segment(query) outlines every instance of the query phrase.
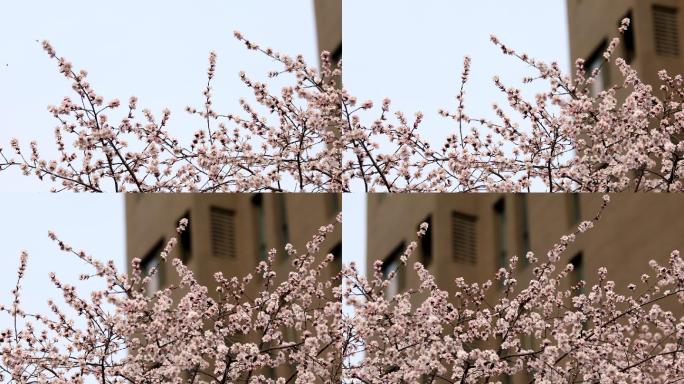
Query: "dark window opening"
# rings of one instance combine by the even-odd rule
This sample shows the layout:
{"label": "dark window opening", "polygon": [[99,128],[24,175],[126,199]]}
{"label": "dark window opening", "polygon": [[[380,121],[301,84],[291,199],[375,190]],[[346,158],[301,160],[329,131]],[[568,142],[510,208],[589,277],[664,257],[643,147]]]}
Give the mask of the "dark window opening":
{"label": "dark window opening", "polygon": [[336,193],[329,193],[328,195],[327,193],[328,201],[328,205],[330,216],[333,216],[337,215],[340,211],[340,201],[341,195]]}
{"label": "dark window opening", "polygon": [[609,81],[608,66],[604,65],[605,59],[603,55],[608,46],[607,41],[604,39],[586,60],[584,66],[587,78],[591,76],[594,70],[599,70],[592,84],[589,85],[591,95],[594,96],[598,95],[601,91],[605,90]]}
{"label": "dark window opening", "polygon": [[567,195],[568,203],[568,222],[571,227],[576,225],[580,223],[581,219],[581,195],[578,193],[572,193]]}
{"label": "dark window opening", "polygon": [[155,268],[157,269],[148,286],[147,287],[146,293],[151,296],[155,292],[164,287],[165,281],[164,265],[159,262],[161,262],[160,253],[164,250],[165,244],[163,237],[149,250],[142,260],[140,266],[143,277],[148,276]]}
{"label": "dark window opening", "polygon": [[340,43],[337,47],[331,54],[331,60],[334,65],[336,65],[342,58],[342,43]]}
{"label": "dark window opening", "polygon": [[524,261],[522,262],[527,262],[527,258],[524,256],[531,250],[530,239],[529,221],[528,208],[528,198],[527,194],[518,194],[519,210],[520,230],[519,237],[520,256]]}
{"label": "dark window opening", "polygon": [[289,233],[287,213],[287,208],[284,193],[275,195],[278,213],[278,229],[282,248],[290,242]]}
{"label": "dark window opening", "polygon": [[331,264],[334,269],[334,273],[339,273],[342,269],[342,244],[343,243],[339,242],[332,248],[330,252],[333,256],[333,260]]}
{"label": "dark window opening", "polygon": [[259,260],[265,261],[267,258],[267,248],[265,234],[265,212],[263,204],[263,198],[262,194],[253,194],[251,201],[253,207],[256,235],[255,237],[256,241],[256,246]]}
{"label": "dark window opening", "polygon": [[[584,270],[583,254],[584,253],[580,252],[574,256],[570,261],[573,266],[573,271],[571,277],[570,284],[574,287],[576,286],[585,279]],[[580,287],[580,292],[584,292],[584,287]]]}
{"label": "dark window opening", "polygon": [[421,261],[425,268],[429,267],[431,263],[433,258],[433,253],[432,248],[433,246],[432,241],[432,234],[433,230],[432,223],[432,219],[430,215],[422,221],[428,224],[428,229],[426,233],[421,237],[419,241],[420,249]]}
{"label": "dark window opening", "polygon": [[[629,65],[633,60],[636,54],[635,37],[634,31],[635,25],[633,15],[631,10],[625,14],[625,15],[622,19],[626,18],[630,19],[630,24],[629,28],[625,31],[622,37],[622,42],[624,49],[624,59]],[[621,24],[621,19],[618,23]]]}
{"label": "dark window opening", "polygon": [[186,218],[188,221],[188,223],[185,230],[180,234],[179,239],[180,258],[183,263],[186,264],[188,263],[192,256],[191,237],[191,226],[190,213],[186,212],[182,218]]}
{"label": "dark window opening", "polygon": [[391,298],[400,292],[404,287],[404,271],[401,262],[401,256],[403,255],[405,248],[405,243],[402,242],[384,259],[382,267],[382,273],[384,278],[387,278],[391,272],[396,271],[394,278],[390,281],[385,293],[386,293],[386,297]]}
{"label": "dark window opening", "polygon": [[505,198],[500,198],[494,205],[495,234],[496,242],[497,262],[499,268],[507,266],[508,250],[507,221],[507,215],[505,202]]}

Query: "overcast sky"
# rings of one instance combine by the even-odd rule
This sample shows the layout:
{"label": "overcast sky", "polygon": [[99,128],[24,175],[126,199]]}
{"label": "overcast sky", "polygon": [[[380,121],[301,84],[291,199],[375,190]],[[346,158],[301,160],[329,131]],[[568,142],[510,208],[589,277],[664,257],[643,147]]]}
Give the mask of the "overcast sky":
{"label": "overcast sky", "polygon": [[[91,290],[103,288],[102,281],[95,279],[82,282],[78,280],[81,273],[92,273],[93,269],[74,255],[60,251],[58,245],[48,238],[48,231],[52,230],[64,241],[77,250],[83,250],[102,261],[113,260],[121,271],[124,267],[125,243],[124,226],[123,195],[109,194],[95,195],[87,194],[10,193],[4,192],[0,201],[0,303],[11,304],[10,292],[16,282],[20,251],[26,250],[29,254],[27,271],[22,284],[22,302],[25,309],[47,313],[47,300],[52,297],[57,302],[61,302],[61,293],[53,286],[48,277],[48,272],[54,272],[62,282],[75,285],[80,293],[87,295]],[[12,321],[3,313],[0,317],[0,329],[5,329]]]}
{"label": "overcast sky", "polygon": [[[199,127],[200,121],[184,112],[185,105],[202,106],[209,52],[214,49],[219,56],[214,84],[216,109],[223,113],[239,111],[238,98],[251,95],[237,75],[243,69],[255,80],[266,80],[267,71],[280,68],[264,55],[248,50],[232,36],[237,29],[246,37],[258,43],[292,55],[301,53],[310,64],[317,65],[318,59],[312,0],[277,1],[273,0],[227,1],[138,1],[96,2],[81,0],[57,1],[23,0],[5,4],[0,16],[0,145],[6,148],[11,137],[17,137],[26,147],[31,139],[37,138],[45,155],[52,153],[55,121],[45,108],[50,104],[59,104],[65,95],[73,96],[69,82],[60,75],[54,61],[48,58],[37,41],[49,40],[60,55],[71,61],[76,69],[87,69],[92,87],[107,100],[118,98],[125,104],[132,94],[139,98],[139,109],[148,108],[159,117],[163,108],[168,106],[172,113],[170,124],[172,132],[186,138]],[[48,185],[22,176],[15,170],[0,178],[0,191],[48,191]]]}

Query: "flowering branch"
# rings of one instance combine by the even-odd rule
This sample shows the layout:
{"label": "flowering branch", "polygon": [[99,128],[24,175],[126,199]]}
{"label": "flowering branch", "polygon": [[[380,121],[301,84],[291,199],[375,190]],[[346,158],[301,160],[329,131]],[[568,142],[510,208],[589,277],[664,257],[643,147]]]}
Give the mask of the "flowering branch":
{"label": "flowering branch", "polygon": [[[351,341],[344,367],[345,377],[353,382],[366,383],[475,383],[495,381],[504,376],[520,376],[531,382],[649,382],[658,383],[675,382],[684,379],[684,319],[665,309],[667,305],[680,309],[684,301],[684,263],[678,251],[673,251],[665,266],[650,260],[653,275],[643,274],[640,286],[630,284],[627,288],[632,294],[622,294],[613,281],[608,280],[606,268],[599,268],[596,284],[590,286],[584,281],[572,283],[573,264],[560,265],[560,256],[576,237],[594,226],[608,202],[608,198],[592,220],[581,223],[575,232],[565,236],[541,260],[531,252],[526,255],[528,266],[520,269],[517,257],[510,258],[509,264],[498,271],[494,279],[481,283],[467,283],[461,276],[455,279],[455,292],[450,293],[437,285],[433,276],[418,261],[413,265],[420,282],[419,287],[387,297],[387,288],[398,271],[391,271],[385,275],[380,261],[375,262],[372,278],[361,277],[353,264],[342,271],[346,282],[343,299],[354,308],[354,315],[345,317],[347,332]],[[409,258],[418,245],[412,241],[401,257],[401,269],[405,268]],[[427,224],[422,224],[417,236],[425,235]],[[363,359],[353,358],[363,353]]]}
{"label": "flowering branch", "polygon": [[[279,276],[273,269],[276,251],[269,252],[267,261],[261,261],[253,273],[241,278],[214,273],[215,292],[198,283],[193,274],[179,259],[170,256],[177,241],[173,236],[159,256],[160,264],[171,262],[179,283],[150,293],[150,283],[159,266],[144,274],[139,258],[132,261],[130,275],[120,274],[112,262],[102,263],[82,252],[78,252],[50,233],[61,249],[82,259],[94,269],[93,275],[82,275],[81,279],[100,278],[106,282],[106,288],[91,293],[89,299],[78,295],[74,286],[61,282],[55,274],[50,274],[51,281],[62,293],[64,300],[76,317],[71,317],[53,301],[49,301],[50,315],[32,314],[20,309],[19,282],[13,293],[15,298],[12,306],[0,306],[0,312],[12,317],[16,328],[0,333],[0,381],[11,383],[31,383],[35,382],[74,383],[93,378],[102,383],[219,383],[238,382],[261,383],[309,383],[319,380],[326,383],[336,381],[340,377],[341,307],[340,292],[335,283],[337,276],[326,282],[320,276],[333,259],[332,255],[319,256],[321,245],[334,226],[328,225],[320,228],[301,254],[289,244],[285,247],[293,266],[286,276]],[[27,254],[23,252],[18,275],[20,281],[26,267]],[[187,219],[182,219],[178,228],[179,233],[186,229]]]}
{"label": "flowering branch", "polygon": [[[582,233],[594,228],[608,202],[607,197],[593,219],[582,222],[574,232],[565,236],[541,258],[530,252],[525,255],[527,263],[523,268],[515,256],[488,281],[470,284],[462,277],[455,278],[455,291],[447,292],[419,262],[412,265],[421,283],[415,288],[389,296],[388,287],[407,264],[418,243],[411,242],[400,259],[399,269],[383,274],[382,262],[375,262],[371,279],[360,275],[354,264],[344,267],[342,272],[329,279],[321,272],[330,266],[332,255],[319,255],[321,245],[334,226],[321,226],[302,254],[286,245],[292,268],[283,276],[274,271],[275,250],[252,273],[242,278],[215,273],[212,288],[199,284],[190,270],[171,255],[177,239],[172,238],[159,256],[160,263],[172,263],[179,282],[153,293],[148,290],[158,268],[143,272],[140,260],[133,260],[129,276],[118,272],[112,262],[102,263],[49,234],[62,250],[83,259],[95,272],[80,279],[101,278],[107,288],[91,292],[88,299],[78,294],[75,287],[50,274],[52,282],[61,292],[69,310],[49,300],[50,315],[29,313],[21,308],[20,289],[27,261],[26,253],[22,254],[16,287],[12,292],[13,304],[0,307],[14,327],[0,332],[0,376],[9,383],[51,382],[69,383],[92,379],[105,383],[136,383],[159,382],[184,383],[309,383],[313,382],[406,383],[419,382],[474,383],[495,381],[504,376],[521,376],[532,382],[674,382],[684,379],[684,318],[667,308],[681,309],[684,302],[684,259],[674,250],[665,264],[650,260],[651,273],[642,275],[640,283],[619,287],[609,279],[606,268],[599,268],[593,285],[572,278],[573,266],[560,263],[562,254]],[[342,300],[352,307],[354,313],[342,314]],[[423,223],[416,235],[423,236],[429,228]],[[188,221],[182,220],[177,231],[182,232]]]}
{"label": "flowering branch", "polygon": [[[373,101],[360,102],[334,81],[341,76],[341,64],[333,68],[328,51],[321,54],[322,70],[314,70],[299,56],[293,58],[255,44],[236,31],[235,35],[247,48],[272,58],[282,69],[268,73],[270,77],[291,75],[295,82],[275,93],[264,83],[253,80],[241,71],[240,78],[253,94],[256,104],[240,100],[241,113],[219,113],[211,102],[217,54],[211,52],[202,108],[186,107],[186,111],[204,120],[191,138],[175,137],[169,130],[170,111],[165,109],[158,121],[150,110],[142,110],[142,120],[137,115],[137,99],[132,97],[117,124],[109,116],[121,107],[117,98],[107,103],[86,81],[86,71],[77,71],[46,42],[42,43],[49,56],[57,61],[61,73],[70,80],[77,99],[66,97],[59,106],[48,107],[59,123],[55,135],[59,157],[51,160],[42,158],[34,141],[26,154],[15,138],[9,143],[16,159],[0,150],[0,170],[18,166],[23,173],[54,182],[54,190],[172,192],[274,191],[345,192],[353,190],[403,192],[478,191],[654,191],[682,191],[684,147],[681,136],[684,123],[682,77],[659,72],[662,84],[657,92],[642,81],[622,57],[613,59],[620,39],[614,38],[603,53],[603,65],[587,73],[584,59],[577,60],[574,77],[562,73],[557,63],[545,63],[513,50],[492,35],[492,41],[505,55],[514,57],[536,71],[535,77],[524,77],[524,84],[543,80],[550,88],[527,101],[520,89],[507,86],[496,76],[493,85],[508,97],[508,108],[519,115],[515,119],[498,104],[493,107],[496,119],[470,117],[465,110],[465,91],[472,61],[465,57],[455,112],[442,109],[439,114],[452,120],[457,126],[442,145],[434,145],[421,137],[423,114],[419,111],[412,120],[400,111],[391,112],[391,99],[384,99],[374,121],[363,121],[373,108]],[[591,88],[608,64],[614,64],[624,80],[593,96]],[[626,18],[618,30],[623,34],[630,25]],[[64,141],[65,135],[74,138],[70,147]]]}

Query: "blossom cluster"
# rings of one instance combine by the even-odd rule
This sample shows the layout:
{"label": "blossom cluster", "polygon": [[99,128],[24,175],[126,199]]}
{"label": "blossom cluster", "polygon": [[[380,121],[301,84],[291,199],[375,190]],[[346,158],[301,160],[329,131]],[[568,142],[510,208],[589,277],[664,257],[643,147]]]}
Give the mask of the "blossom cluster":
{"label": "blossom cluster", "polygon": [[[333,255],[320,255],[321,244],[334,228],[333,224],[320,227],[301,254],[291,246],[286,247],[291,267],[285,276],[279,276],[273,269],[276,251],[272,250],[265,261],[261,261],[253,273],[243,277],[229,276],[217,271],[212,288],[199,284],[192,271],[170,253],[177,242],[172,238],[160,255],[159,263],[171,263],[179,282],[150,293],[150,282],[158,272],[156,267],[146,273],[141,267],[141,260],[133,259],[130,274],[118,272],[113,262],[103,263],[81,251],[76,251],[51,232],[50,236],[62,250],[82,259],[93,269],[92,273],[81,275],[82,279],[100,278],[107,286],[82,297],[75,286],[63,282],[54,274],[50,274],[51,281],[61,293],[67,308],[61,307],[52,300],[48,302],[50,314],[28,313],[21,306],[20,284],[24,275],[28,256],[22,252],[13,304],[0,306],[0,313],[10,317],[13,328],[0,331],[0,381],[6,383],[82,383],[95,381],[101,383],[287,383],[338,382],[340,377],[342,345],[340,288],[335,276],[326,281],[321,275],[331,266]],[[179,234],[186,228],[185,218],[178,226]]]}
{"label": "blossom cluster", "polygon": [[[321,54],[321,70],[317,70],[305,62],[302,56],[291,57],[257,45],[236,31],[235,35],[249,50],[261,52],[282,67],[269,73],[269,77],[292,76],[293,84],[275,91],[241,71],[240,78],[253,95],[253,100],[241,99],[238,112],[224,113],[217,111],[212,99],[217,56],[211,52],[202,106],[185,108],[203,121],[190,137],[175,137],[169,128],[171,112],[165,109],[157,119],[149,109],[138,113],[138,100],[133,96],[126,105],[96,93],[82,70],[78,71],[47,42],[42,43],[49,56],[57,61],[60,72],[71,81],[76,97],[65,97],[59,105],[48,107],[58,122],[54,137],[59,156],[53,159],[42,158],[34,141],[28,151],[13,138],[9,151],[0,151],[0,170],[18,166],[25,173],[51,182],[54,190],[171,192],[178,191],[266,191],[345,192],[354,190],[404,192],[481,191],[681,191],[684,113],[683,77],[660,71],[660,86],[645,84],[626,60],[616,56],[617,36],[607,45],[601,66],[588,72],[584,60],[577,60],[574,76],[562,72],[557,62],[547,63],[511,49],[494,36],[490,40],[506,54],[528,65],[536,74],[524,77],[523,83],[544,82],[549,89],[528,100],[519,88],[508,86],[496,76],[493,85],[506,95],[508,106],[493,105],[494,119],[467,115],[465,91],[472,61],[466,56],[454,112],[444,108],[437,113],[453,121],[452,129],[442,144],[424,140],[423,113],[417,112],[413,118],[391,108],[391,100],[361,102],[338,84],[342,69],[341,63],[333,65],[328,51]],[[623,80],[596,94],[591,94],[602,70],[614,64]],[[630,26],[627,18],[618,27],[621,34]]]}
{"label": "blossom cluster", "polygon": [[[507,266],[499,270],[493,279],[482,282],[468,282],[462,277],[456,278],[454,288],[439,287],[428,270],[418,261],[412,266],[420,281],[418,286],[388,297],[386,289],[391,279],[397,278],[393,271],[384,275],[381,262],[376,262],[371,277],[360,276],[353,264],[343,270],[346,282],[343,294],[345,301],[354,308],[354,314],[345,318],[351,343],[344,365],[345,377],[355,383],[476,383],[499,382],[507,377],[516,377],[525,382],[562,383],[577,382],[604,383],[673,383],[684,378],[684,262],[678,251],[673,251],[664,266],[651,259],[649,266],[652,272],[643,275],[640,283],[621,288],[609,279],[606,268],[599,268],[593,285],[584,281],[574,282],[571,276],[573,264],[563,265],[559,257],[576,238],[598,221],[608,199],[593,219],[582,223],[575,232],[565,236],[542,259],[528,252],[525,265],[521,266],[517,257],[511,257]],[[408,247],[398,268],[407,268],[408,256],[417,245],[414,241]],[[417,236],[423,235],[426,229],[422,225]],[[532,276],[526,276],[522,270],[532,271]]]}
{"label": "blossom cluster", "polygon": [[[91,379],[104,383],[353,383],[470,383],[495,382],[507,377],[521,377],[530,382],[669,383],[684,379],[684,259],[674,250],[664,264],[651,260],[640,281],[621,287],[609,279],[607,268],[599,268],[592,283],[572,279],[573,264],[563,265],[560,257],[571,243],[595,226],[608,203],[607,197],[595,217],[565,236],[542,257],[529,252],[523,267],[515,255],[489,281],[468,283],[464,277],[455,278],[453,287],[439,287],[430,273],[420,262],[412,264],[421,284],[407,290],[388,294],[391,280],[397,278],[397,269],[386,274],[379,260],[367,278],[352,263],[331,276],[323,271],[331,267],[332,255],[320,255],[321,245],[334,225],[321,226],[301,254],[289,244],[285,248],[292,267],[282,275],[273,270],[276,251],[271,250],[266,261],[260,262],[254,273],[243,277],[215,273],[213,286],[200,285],[190,269],[174,256],[172,239],[161,253],[159,262],[173,265],[178,282],[151,293],[149,283],[158,269],[142,270],[138,258],[132,261],[129,274],[120,273],[111,262],[105,264],[49,234],[60,249],[84,260],[94,271],[81,279],[102,278],[107,287],[85,295],[50,273],[53,284],[61,292],[68,309],[49,300],[50,314],[28,313],[21,304],[21,284],[27,264],[27,253],[22,253],[12,304],[0,306],[0,314],[9,318],[14,327],[0,331],[0,381],[12,383],[81,383]],[[409,243],[397,268],[407,269],[417,243]],[[416,237],[424,236],[430,228],[422,223]],[[181,233],[188,223],[183,219],[177,230]],[[343,312],[343,303],[352,309]]]}

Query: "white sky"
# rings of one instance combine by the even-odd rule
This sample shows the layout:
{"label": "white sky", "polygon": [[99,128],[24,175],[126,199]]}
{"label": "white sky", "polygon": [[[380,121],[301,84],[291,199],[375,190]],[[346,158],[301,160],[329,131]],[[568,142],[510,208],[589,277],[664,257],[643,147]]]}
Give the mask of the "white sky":
{"label": "white sky", "polygon": [[[29,257],[27,271],[23,281],[22,300],[25,309],[47,313],[47,299],[52,298],[60,302],[62,294],[52,284],[48,276],[48,272],[55,272],[61,281],[78,287],[78,291],[84,294],[103,287],[102,282],[95,279],[83,282],[78,280],[81,273],[92,273],[93,269],[75,256],[60,251],[58,245],[49,239],[47,234],[50,229],[76,250],[84,250],[90,255],[104,261],[113,259],[120,270],[124,268],[125,245],[123,195],[109,194],[95,195],[77,194],[17,193],[2,193],[0,207],[0,303],[10,304],[12,300],[10,293],[16,282],[16,273],[19,263],[19,256],[22,250],[28,251]],[[2,313],[0,317],[0,329],[6,329],[12,320]]]}
{"label": "white sky", "polygon": [[[401,110],[411,117],[418,109],[425,114],[421,135],[438,143],[455,126],[435,112],[440,108],[455,109],[455,97],[459,87],[463,58],[467,54],[472,58],[471,77],[466,89],[466,112],[472,116],[492,116],[491,107],[493,101],[505,106],[505,99],[493,85],[492,77],[498,74],[506,85],[521,85],[521,78],[533,72],[512,58],[503,56],[500,50],[490,43],[489,38],[493,33],[510,47],[547,61],[557,61],[566,72],[570,65],[567,31],[565,0],[521,0],[511,1],[489,0],[467,1],[434,0],[428,1],[394,0],[344,0],[343,5],[343,22],[344,60],[343,83],[360,100],[372,99],[376,104],[385,97],[393,99],[393,108]],[[365,237],[365,197],[360,195],[344,198],[344,237],[358,241],[344,241],[344,262],[356,261],[360,266],[365,266]],[[524,95],[533,96],[540,88],[526,85]]]}
{"label": "white sky", "polygon": [[[10,137],[18,137],[26,148],[30,140],[37,138],[44,155],[52,153],[53,130],[57,122],[46,112],[47,105],[60,103],[64,95],[74,96],[69,83],[59,74],[55,62],[49,59],[36,40],[49,39],[59,54],[71,61],[76,69],[87,69],[93,88],[107,100],[119,98],[124,106],[131,95],[139,97],[139,108],[150,108],[157,117],[165,106],[171,110],[171,130],[179,136],[189,137],[202,122],[184,112],[185,105],[199,106],[203,104],[202,92],[205,86],[209,52],[214,49],[218,55],[217,73],[214,81],[215,105],[219,112],[239,112],[238,98],[252,96],[238,78],[239,71],[244,70],[255,80],[266,80],[267,71],[280,68],[264,55],[248,50],[233,37],[233,30],[239,30],[248,38],[258,43],[292,55],[302,53],[309,64],[318,65],[318,60],[312,0],[291,0],[286,2],[273,0],[227,1],[140,1],[94,2],[85,0],[55,1],[22,0],[5,4],[0,16],[0,146],[7,148]],[[49,185],[20,175],[18,171],[0,174],[0,191],[48,191]]]}

